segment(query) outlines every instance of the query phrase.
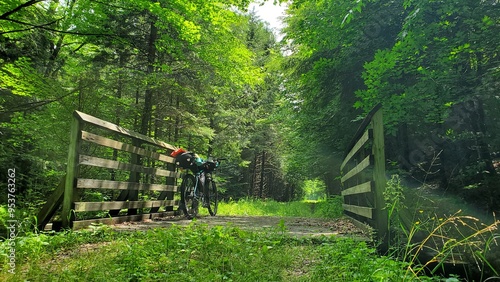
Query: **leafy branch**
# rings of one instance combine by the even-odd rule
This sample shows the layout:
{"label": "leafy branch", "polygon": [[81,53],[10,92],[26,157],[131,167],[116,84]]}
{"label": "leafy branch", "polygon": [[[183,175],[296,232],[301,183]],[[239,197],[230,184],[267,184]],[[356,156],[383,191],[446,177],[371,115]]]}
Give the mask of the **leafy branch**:
{"label": "leafy branch", "polygon": [[59,97],[52,99],[37,101],[35,101],[18,105],[15,107],[8,110],[0,109],[0,114],[7,114],[17,112],[26,111],[30,111],[43,106],[50,104],[54,102],[60,101],[69,96],[77,92],[76,88],[75,90],[69,92]]}
{"label": "leafy branch", "polygon": [[33,24],[21,21],[8,18],[4,19],[2,19],[8,21],[22,25],[28,26],[31,27],[23,30],[17,30],[2,32],[0,32],[0,36],[2,34],[17,32],[26,31],[36,29],[41,29],[58,33],[75,35],[86,36],[116,36],[112,34],[100,33],[84,33],[72,31],[68,31],[60,30],[48,27],[49,26],[55,23],[61,19],[59,19],[54,21],[46,24],[38,25]]}
{"label": "leafy branch", "polygon": [[0,20],[8,20],[8,17],[13,14],[18,12],[24,8],[37,4],[38,2],[42,2],[44,0],[31,0],[27,2],[23,4],[22,4],[15,8],[1,15],[0,16]]}
{"label": "leafy branch", "polygon": [[38,28],[42,28],[42,29],[53,24],[57,23],[60,20],[55,20],[51,22],[45,24],[39,25],[34,25],[30,24],[15,20],[10,19],[6,19],[4,20],[10,21],[24,25],[26,25],[30,26],[29,28],[12,30],[8,31],[0,32],[0,35],[4,34],[20,32],[28,31],[33,30]]}

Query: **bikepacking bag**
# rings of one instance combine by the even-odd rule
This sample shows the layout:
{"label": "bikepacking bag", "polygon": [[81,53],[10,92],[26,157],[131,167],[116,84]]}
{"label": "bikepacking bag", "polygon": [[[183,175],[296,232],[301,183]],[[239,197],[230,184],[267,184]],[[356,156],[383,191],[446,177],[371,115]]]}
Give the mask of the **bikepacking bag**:
{"label": "bikepacking bag", "polygon": [[191,152],[185,151],[184,149],[180,148],[172,152],[170,155],[171,156],[175,158],[175,162],[177,166],[185,169],[189,169],[195,173],[198,172],[199,169],[196,163],[196,159],[195,155]]}
{"label": "bikepacking bag", "polygon": [[217,163],[212,161],[207,161],[203,163],[202,166],[204,170],[204,171],[209,172],[210,172],[214,171],[217,167]]}

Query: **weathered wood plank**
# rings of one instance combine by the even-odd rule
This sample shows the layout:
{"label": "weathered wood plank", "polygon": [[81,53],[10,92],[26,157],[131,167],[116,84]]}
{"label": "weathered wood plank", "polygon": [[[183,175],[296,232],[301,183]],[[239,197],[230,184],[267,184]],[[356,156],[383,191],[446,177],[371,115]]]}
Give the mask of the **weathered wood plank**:
{"label": "weathered wood plank", "polygon": [[360,149],[371,139],[372,139],[373,133],[374,132],[370,129],[369,129],[365,131],[365,132],[348,154],[341,165],[341,170],[343,170],[345,166]]}
{"label": "weathered wood plank", "polygon": [[[139,191],[135,190],[122,190],[117,200],[120,201],[126,200],[133,201],[139,201]],[[139,183],[141,178],[141,173],[133,170],[129,172],[129,177],[128,181],[132,182]],[[140,156],[134,153],[131,154],[130,164],[136,167],[142,165]],[[141,147],[144,142],[137,139],[132,140],[132,144],[137,147]],[[127,209],[127,215],[138,215],[138,209]],[[110,210],[109,214],[113,216],[119,214],[119,208],[114,210]]]}
{"label": "weathered wood plank", "polygon": [[47,200],[45,204],[39,212],[37,216],[37,221],[38,227],[37,225],[38,230],[44,230],[45,226],[50,220],[62,203],[65,189],[66,176],[63,176],[58,186]]}
{"label": "weathered wood plank", "polygon": [[369,112],[358,128],[357,132],[355,134],[351,140],[350,144],[346,148],[346,152],[350,152],[353,147],[358,140],[363,134],[366,129],[370,124],[375,113],[379,111],[381,109],[382,105],[379,103]]}
{"label": "weathered wood plank", "polygon": [[352,187],[345,190],[341,192],[342,196],[354,195],[359,194],[372,192],[373,183],[374,182],[370,181]]}
{"label": "weathered wood plank", "polygon": [[157,146],[172,150],[177,149],[173,146],[164,142],[156,140],[147,136],[132,131],[119,126],[110,122],[105,121],[87,114],[75,110],[75,113],[81,121],[83,121],[97,126],[129,137],[132,137]]}
{"label": "weathered wood plank", "polygon": [[128,144],[104,137],[84,131],[82,131],[82,139],[86,141],[91,142],[103,146],[123,151],[133,153],[139,155],[144,156],[165,162],[170,163],[175,163],[175,159],[169,156],[151,151]]}
{"label": "weathered wood plank", "polygon": [[80,155],[79,159],[79,163],[83,165],[87,165],[92,166],[112,169],[116,169],[144,173],[154,175],[170,177],[180,177],[180,174],[175,172],[161,169],[147,167],[110,160],[101,158],[84,155]]}
{"label": "weathered wood plank", "polygon": [[[157,200],[174,199],[174,192],[166,191],[162,192],[161,192],[157,199]],[[175,178],[166,178],[165,184],[167,185],[171,185],[175,186],[177,183],[177,179]],[[171,170],[175,170],[175,165],[173,164],[167,164],[167,169]],[[150,211],[150,213],[158,212],[159,208],[152,208]],[[166,206],[165,211],[172,211],[175,209],[172,207],[167,207]]]}
{"label": "weathered wood plank", "polygon": [[174,210],[169,212],[154,213],[135,215],[123,216],[108,218],[95,219],[76,221],[73,222],[73,229],[81,229],[89,226],[93,224],[104,224],[109,225],[135,221],[142,221],[147,219],[151,219],[158,218],[175,215]]}
{"label": "weathered wood plank", "polygon": [[355,214],[371,219],[373,218],[373,208],[357,206],[345,204],[343,204],[344,211],[345,210]]}
{"label": "weathered wood plank", "polygon": [[375,220],[377,232],[377,239],[382,240],[381,247],[383,249],[388,249],[387,235],[389,222],[387,211],[385,208],[386,202],[385,204],[384,194],[386,186],[385,165],[385,150],[384,139],[383,120],[382,111],[381,109],[375,113],[372,119],[372,127],[374,131],[374,140],[372,149],[372,153],[374,157],[373,178],[375,186]]}
{"label": "weathered wood plank", "polygon": [[159,201],[122,201],[100,202],[75,202],[75,209],[74,207],[75,212],[94,211],[98,211],[118,209],[118,210],[123,209],[129,209],[150,208],[166,206],[172,206],[176,205],[176,201],[172,200],[161,200]]}
{"label": "weathered wood plank", "polygon": [[75,190],[76,178],[78,175],[78,159],[80,147],[81,139],[81,134],[80,121],[75,115],[72,119],[70,133],[70,142],[68,154],[67,171],[66,175],[64,197],[63,202],[62,215],[61,213],[62,221],[62,227],[66,228],[70,227],[73,217],[71,210],[73,209],[73,204],[75,195],[74,190]]}
{"label": "weathered wood plank", "polygon": [[374,241],[375,233],[376,233],[373,227],[368,224],[365,223],[351,217],[348,217],[348,218],[354,225],[360,229],[365,233],[366,237],[368,237],[370,241]]}
{"label": "weathered wood plank", "polygon": [[[173,194],[172,192],[162,191],[158,197],[157,200],[167,200],[169,195],[169,194]],[[152,207],[150,211],[150,213],[158,212],[159,208],[160,207]],[[168,206],[164,209],[167,211],[173,210],[173,206],[175,205],[171,205],[169,206]],[[173,197],[170,198],[173,199]]]}
{"label": "weathered wood plank", "polygon": [[150,184],[127,182],[113,181],[107,180],[84,179],[77,179],[77,188],[88,189],[105,189],[128,190],[132,190],[155,191],[162,191],[177,192],[177,185]]}
{"label": "weathered wood plank", "polygon": [[372,162],[371,161],[372,156],[368,156],[355,167],[347,173],[341,178],[341,182],[343,183],[347,180],[361,172],[365,169],[370,166]]}

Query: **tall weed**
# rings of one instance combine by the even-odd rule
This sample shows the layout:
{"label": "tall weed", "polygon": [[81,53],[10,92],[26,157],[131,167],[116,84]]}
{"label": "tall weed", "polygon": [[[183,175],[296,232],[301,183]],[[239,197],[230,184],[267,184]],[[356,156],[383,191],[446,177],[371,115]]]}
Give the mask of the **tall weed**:
{"label": "tall weed", "polygon": [[[414,199],[411,207],[406,206],[404,190],[399,176],[393,175],[387,184],[384,196],[386,201],[386,208],[389,218],[389,234],[390,255],[399,260],[407,262],[407,275],[412,273],[416,277],[424,273],[436,274],[440,272],[445,272],[445,265],[449,263],[463,265],[464,267],[475,266],[481,280],[487,275],[499,275],[500,265],[491,264],[490,259],[499,259],[492,255],[492,249],[498,248],[497,240],[499,236],[497,231],[500,221],[494,219],[492,223],[488,224],[481,223],[479,219],[468,215],[462,215],[460,210],[452,215],[439,214],[434,211],[427,211],[423,209],[417,209],[420,205],[419,199]],[[474,271],[465,270],[466,275],[474,274]],[[413,212],[408,211],[413,208],[418,210]]]}

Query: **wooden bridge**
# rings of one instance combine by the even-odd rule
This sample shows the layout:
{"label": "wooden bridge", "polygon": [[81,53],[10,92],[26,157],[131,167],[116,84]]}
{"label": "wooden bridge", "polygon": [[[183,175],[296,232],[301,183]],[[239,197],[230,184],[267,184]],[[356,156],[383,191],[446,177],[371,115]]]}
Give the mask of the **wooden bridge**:
{"label": "wooden bridge", "polygon": [[[174,160],[168,154],[175,149],[172,145],[159,141],[81,112],[75,111],[73,116],[66,174],[37,216],[39,229],[43,230],[61,207],[60,218],[54,222],[53,228],[83,228],[94,223],[114,224],[129,221],[137,221],[176,214],[173,208],[179,204],[174,199],[174,194],[177,190],[176,182],[180,175],[175,172]],[[349,151],[341,166],[344,204],[345,213],[362,227],[375,231],[376,239],[383,240],[388,227],[387,216],[384,207],[383,191],[385,186],[384,145],[381,106],[376,106],[364,120],[349,147]]]}
{"label": "wooden bridge", "polygon": [[[341,167],[342,194],[344,201],[343,205],[345,214],[350,217],[360,227],[372,233],[372,238],[381,252],[385,253],[393,243],[388,240],[397,234],[390,234],[394,228],[390,228],[389,217],[384,196],[387,180],[385,172],[385,156],[382,108],[380,104],[371,111],[363,121],[349,146]],[[467,242],[467,236],[474,236],[474,243],[479,253],[481,244],[486,244],[488,236],[482,237],[483,231],[493,236],[489,229],[494,230],[498,224],[498,221],[488,226],[484,225],[482,230],[473,223],[467,224],[463,222],[470,220],[474,222],[474,218],[468,216],[460,217],[451,217],[448,223],[455,228],[448,228],[444,231],[440,229],[429,230],[421,229],[402,240],[409,240],[408,244],[415,244],[420,246],[414,254],[407,254],[409,258],[414,255],[424,265],[429,269],[434,266],[434,271],[439,267],[454,271],[458,269],[462,271],[469,271],[469,264],[473,264],[470,254],[466,256],[466,252],[473,250]],[[413,214],[418,214],[417,210],[423,207],[424,203],[433,204],[423,200],[420,205],[402,209],[391,217],[396,217],[400,224],[395,228],[404,228],[410,233],[415,223]],[[462,242],[463,246],[454,242]],[[464,223],[465,227],[461,227]]]}
{"label": "wooden bridge", "polygon": [[174,207],[178,204],[174,199],[174,194],[177,190],[177,180],[180,176],[175,170],[173,158],[168,155],[175,148],[171,145],[134,132],[114,124],[75,110],[72,121],[70,145],[68,155],[67,172],[54,192],[47,200],[37,217],[39,230],[43,230],[51,219],[61,207],[60,220],[54,223],[54,228],[61,226],[65,228],[82,228],[94,223],[113,224],[128,221],[137,221],[170,215],[174,215]]}
{"label": "wooden bridge", "polygon": [[[168,155],[176,148],[171,145],[129,130],[114,124],[80,112],[75,111],[73,116],[66,174],[37,216],[39,230],[43,230],[60,209],[60,217],[53,222],[52,229],[65,228],[80,229],[95,223],[114,224],[129,221],[137,221],[175,215],[175,208],[178,204],[174,197],[180,175],[176,172],[174,159]],[[341,166],[342,195],[344,200],[344,212],[360,227],[370,232],[379,249],[384,252],[388,250],[389,222],[384,193],[386,186],[384,140],[382,110],[379,104],[365,118],[351,142]],[[456,255],[451,249],[452,265],[463,264],[455,259]],[[425,245],[432,244],[429,249],[438,250],[441,244],[429,242]]]}
{"label": "wooden bridge", "polygon": [[374,239],[380,242],[382,250],[387,248],[388,215],[385,206],[384,194],[386,182],[385,169],[385,157],[383,123],[381,106],[379,103],[367,116],[363,121],[348,147],[347,154],[341,166],[341,180],[343,187],[342,194],[344,201],[343,207],[346,214],[354,220],[358,226],[363,227],[373,232]]}

